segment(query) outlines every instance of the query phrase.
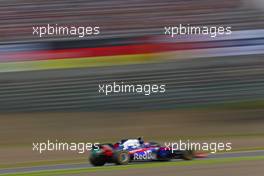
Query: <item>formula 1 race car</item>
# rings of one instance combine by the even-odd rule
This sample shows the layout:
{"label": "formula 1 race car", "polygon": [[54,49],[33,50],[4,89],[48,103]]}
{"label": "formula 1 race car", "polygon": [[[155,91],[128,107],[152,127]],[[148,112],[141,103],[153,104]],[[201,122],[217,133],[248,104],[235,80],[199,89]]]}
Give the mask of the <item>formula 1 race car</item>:
{"label": "formula 1 race car", "polygon": [[93,148],[90,154],[90,158],[89,159],[91,164],[95,166],[102,166],[106,163],[114,163],[118,165],[125,165],[132,161],[168,161],[172,159],[178,159],[191,160],[195,157],[195,153],[192,151],[173,151],[169,148],[161,145],[155,142],[145,142],[140,138],[136,139],[128,139],[122,140],[115,144],[100,144],[97,148]]}

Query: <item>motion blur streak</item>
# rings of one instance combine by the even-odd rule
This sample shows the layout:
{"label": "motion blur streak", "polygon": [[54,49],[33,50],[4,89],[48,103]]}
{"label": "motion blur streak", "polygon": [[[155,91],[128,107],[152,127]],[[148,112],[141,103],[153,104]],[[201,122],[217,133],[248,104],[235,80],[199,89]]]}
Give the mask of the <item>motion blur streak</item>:
{"label": "motion blur streak", "polygon": [[[264,66],[263,55],[257,55],[253,57],[248,56],[215,58],[181,61],[170,63],[123,67],[86,70],[70,70],[45,72],[44,71],[33,74],[27,73],[20,73],[6,74],[11,82],[2,83],[0,90],[1,104],[0,111],[33,111],[72,110],[76,111],[91,110],[144,110],[156,108],[171,108],[194,105],[221,103],[254,100],[263,100],[264,96]],[[99,94],[97,89],[99,84],[106,84],[113,81],[120,82],[124,81],[130,84],[166,84],[167,88],[166,95],[157,95],[149,97],[124,93],[111,96],[104,96]],[[49,77],[48,81],[45,77]],[[103,102],[104,106],[101,106]]]}

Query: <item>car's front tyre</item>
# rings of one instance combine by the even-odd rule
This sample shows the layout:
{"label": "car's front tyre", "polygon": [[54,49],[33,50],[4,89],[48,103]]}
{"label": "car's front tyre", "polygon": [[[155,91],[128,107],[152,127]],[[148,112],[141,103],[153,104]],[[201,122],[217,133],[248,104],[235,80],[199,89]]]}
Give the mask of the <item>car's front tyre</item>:
{"label": "car's front tyre", "polygon": [[182,159],[187,160],[192,160],[194,157],[193,151],[189,150],[185,150],[187,151],[183,151],[182,158]]}

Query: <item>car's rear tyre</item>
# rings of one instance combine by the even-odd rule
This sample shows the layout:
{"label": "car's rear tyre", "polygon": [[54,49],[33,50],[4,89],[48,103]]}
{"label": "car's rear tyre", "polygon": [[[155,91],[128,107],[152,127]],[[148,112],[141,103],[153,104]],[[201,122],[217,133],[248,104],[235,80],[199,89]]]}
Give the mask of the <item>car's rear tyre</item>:
{"label": "car's rear tyre", "polygon": [[130,161],[130,156],[128,152],[126,151],[116,151],[114,154],[113,159],[114,163],[118,165],[127,165]]}
{"label": "car's rear tyre", "polygon": [[187,151],[183,151],[182,159],[187,160],[192,160],[194,158],[193,151],[189,150],[185,150]]}
{"label": "car's rear tyre", "polygon": [[106,162],[106,160],[104,156],[102,155],[92,154],[89,159],[91,164],[94,166],[103,166]]}

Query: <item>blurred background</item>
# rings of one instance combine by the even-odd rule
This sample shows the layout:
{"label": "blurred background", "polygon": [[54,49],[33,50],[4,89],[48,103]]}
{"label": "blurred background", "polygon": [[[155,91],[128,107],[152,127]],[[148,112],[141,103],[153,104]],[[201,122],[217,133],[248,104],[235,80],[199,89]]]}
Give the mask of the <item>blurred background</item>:
{"label": "blurred background", "polygon": [[[87,154],[82,155],[66,152],[52,152],[42,155],[31,151],[32,142],[56,139],[67,141],[113,142],[123,138],[143,136],[148,140],[168,141],[180,139],[191,139],[201,141],[219,140],[232,141],[234,150],[263,149],[264,121],[264,5],[262,0],[224,0],[220,1],[202,0],[122,0],[103,0],[99,1],[89,0],[51,0],[2,0],[0,6],[0,147],[0,168],[41,164],[62,163],[76,161],[86,161]],[[32,26],[43,26],[49,24],[84,26],[100,26],[100,35],[83,38],[64,36],[47,36],[40,38],[32,34]],[[166,93],[147,96],[125,93],[106,96],[98,93],[98,85],[115,82],[134,84],[166,84]],[[189,24],[195,26],[232,26],[232,35],[213,38],[208,36],[190,35],[171,38],[164,35],[164,26],[176,26],[180,24]]]}

